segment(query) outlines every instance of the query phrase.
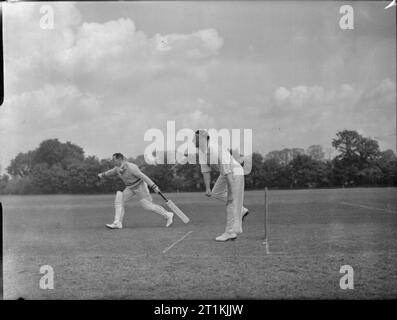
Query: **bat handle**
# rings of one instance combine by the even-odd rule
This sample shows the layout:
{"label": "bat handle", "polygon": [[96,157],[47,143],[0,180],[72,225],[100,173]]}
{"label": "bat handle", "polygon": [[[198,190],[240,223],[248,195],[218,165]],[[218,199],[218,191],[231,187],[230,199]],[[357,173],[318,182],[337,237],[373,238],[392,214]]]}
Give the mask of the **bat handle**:
{"label": "bat handle", "polygon": [[161,191],[158,192],[158,193],[164,200],[165,201],[167,202],[168,201],[166,197],[163,195]]}

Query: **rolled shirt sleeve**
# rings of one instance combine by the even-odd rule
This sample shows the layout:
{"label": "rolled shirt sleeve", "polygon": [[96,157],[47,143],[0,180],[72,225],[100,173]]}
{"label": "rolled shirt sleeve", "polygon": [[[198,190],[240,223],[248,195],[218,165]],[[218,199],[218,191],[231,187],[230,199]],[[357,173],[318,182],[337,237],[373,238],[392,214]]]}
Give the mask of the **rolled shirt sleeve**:
{"label": "rolled shirt sleeve", "polygon": [[117,169],[118,171],[118,169],[119,168],[115,167],[102,173],[102,175],[107,176],[113,175],[118,173]]}

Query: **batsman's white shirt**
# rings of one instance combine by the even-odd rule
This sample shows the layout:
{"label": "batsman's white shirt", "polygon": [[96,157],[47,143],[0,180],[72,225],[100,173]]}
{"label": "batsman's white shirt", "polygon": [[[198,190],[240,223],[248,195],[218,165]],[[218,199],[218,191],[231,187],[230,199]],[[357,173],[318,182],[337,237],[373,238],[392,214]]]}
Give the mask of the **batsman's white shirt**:
{"label": "batsman's white shirt", "polygon": [[139,177],[140,173],[139,167],[136,165],[130,162],[125,161],[120,167],[115,167],[103,173],[105,176],[117,174],[128,188],[130,189],[134,189],[138,187],[143,180]]}

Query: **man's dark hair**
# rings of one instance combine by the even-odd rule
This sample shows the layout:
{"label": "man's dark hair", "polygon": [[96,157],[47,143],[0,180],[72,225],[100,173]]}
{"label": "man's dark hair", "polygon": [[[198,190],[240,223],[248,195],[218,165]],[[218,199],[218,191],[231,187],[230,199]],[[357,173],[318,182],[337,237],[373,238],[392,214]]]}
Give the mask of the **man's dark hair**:
{"label": "man's dark hair", "polygon": [[[194,133],[197,135],[200,135],[200,130],[198,130]],[[210,138],[207,132],[207,140],[208,142]]]}
{"label": "man's dark hair", "polygon": [[125,158],[123,154],[119,153],[114,153],[112,156],[112,158],[114,158],[118,160],[123,160]]}

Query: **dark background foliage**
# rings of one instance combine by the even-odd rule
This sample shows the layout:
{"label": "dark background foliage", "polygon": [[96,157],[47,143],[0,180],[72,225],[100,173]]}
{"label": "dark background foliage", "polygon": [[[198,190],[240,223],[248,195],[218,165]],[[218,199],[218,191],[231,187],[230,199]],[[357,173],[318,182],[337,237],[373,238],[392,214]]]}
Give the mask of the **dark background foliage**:
{"label": "dark background foliage", "polygon": [[[337,133],[331,144],[337,151],[338,155],[332,159],[325,159],[322,147],[318,145],[310,146],[307,150],[296,148],[271,151],[265,156],[257,152],[252,153],[252,168],[251,173],[245,177],[245,186],[247,190],[267,187],[272,188],[317,188],[367,186],[397,186],[397,157],[392,150],[381,151],[377,141],[363,136],[354,131],[345,130]],[[84,194],[109,193],[123,189],[123,182],[116,177],[104,179],[101,183],[97,178],[97,174],[113,167],[109,159],[99,159],[93,156],[85,156],[83,148],[70,142],[62,143],[56,139],[49,139],[44,141],[34,150],[18,154],[11,162],[7,170],[7,174],[0,175],[0,194],[51,194],[56,193]],[[204,188],[199,165],[188,164],[182,165],[147,165],[142,154],[136,158],[128,158],[135,163],[165,191],[200,191]],[[213,172],[212,180],[216,179],[217,173]]]}

